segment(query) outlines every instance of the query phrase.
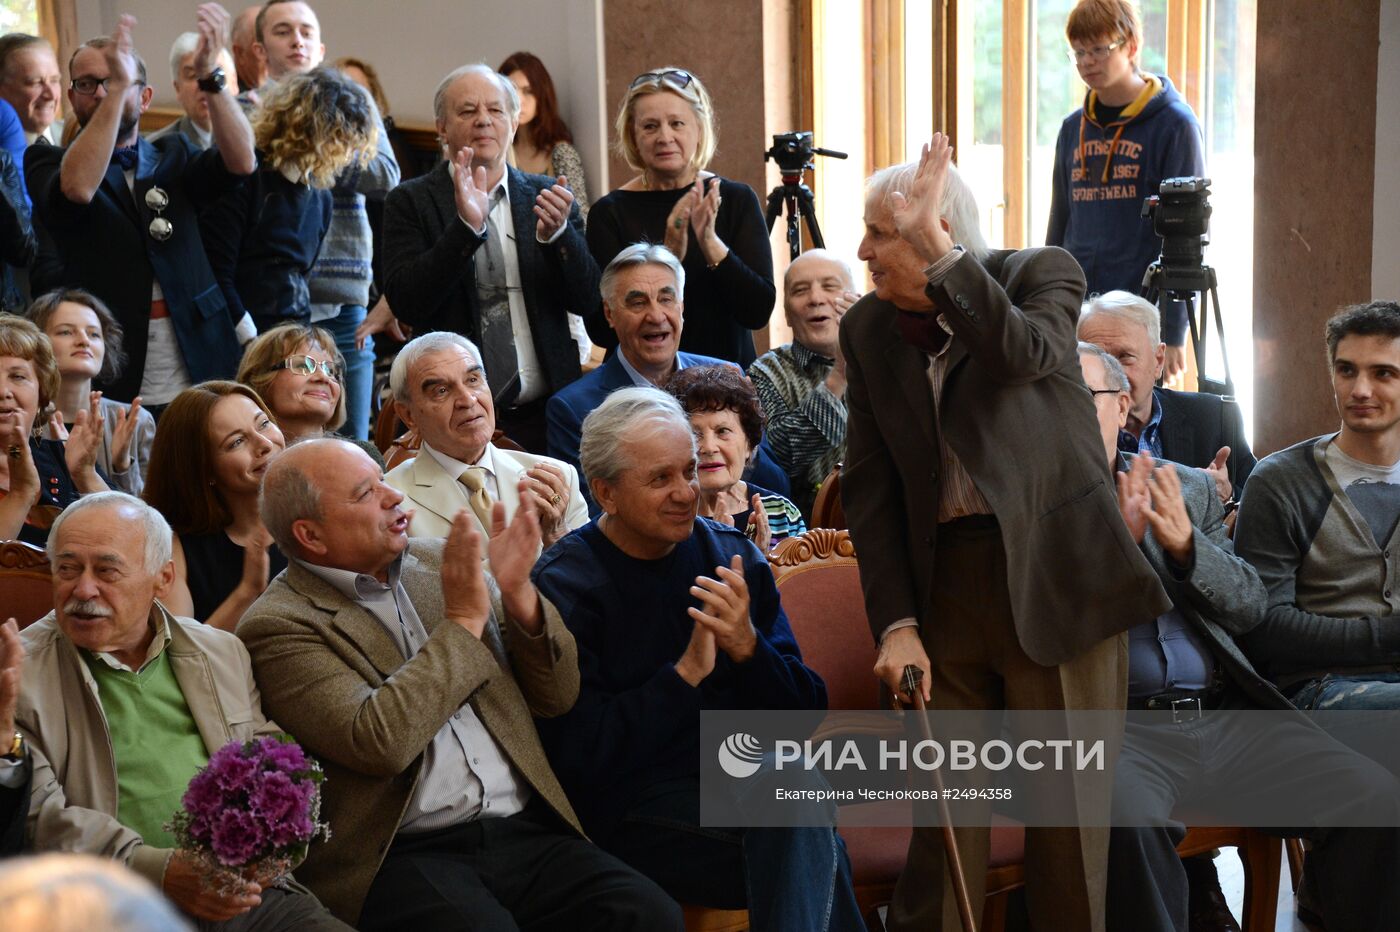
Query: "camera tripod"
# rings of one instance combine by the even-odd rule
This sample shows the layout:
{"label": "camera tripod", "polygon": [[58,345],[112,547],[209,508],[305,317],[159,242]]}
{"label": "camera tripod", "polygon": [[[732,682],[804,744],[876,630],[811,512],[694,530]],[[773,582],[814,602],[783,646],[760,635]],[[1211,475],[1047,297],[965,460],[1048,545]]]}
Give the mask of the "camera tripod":
{"label": "camera tripod", "polygon": [[810,188],[802,180],[802,172],[790,173],[784,170],[781,174],[781,183],[769,193],[765,214],[767,227],[770,234],[780,213],[786,212],[786,237],[789,247],[790,259],[796,259],[802,251],[799,221],[805,222],[810,239],[813,248],[824,248],[824,242],[815,213],[814,196]]}
{"label": "camera tripod", "polygon": [[[1143,279],[1142,295],[1157,306],[1160,314],[1165,314],[1169,300],[1188,301],[1187,319],[1194,348],[1200,391],[1227,396],[1234,396],[1234,387],[1224,338],[1223,321],[1217,289],[1217,280],[1214,268],[1203,264],[1193,269],[1166,270],[1159,260],[1149,267]],[[1210,298],[1225,376],[1223,382],[1207,378],[1205,374],[1206,346],[1210,316],[1206,306],[1207,293]]]}

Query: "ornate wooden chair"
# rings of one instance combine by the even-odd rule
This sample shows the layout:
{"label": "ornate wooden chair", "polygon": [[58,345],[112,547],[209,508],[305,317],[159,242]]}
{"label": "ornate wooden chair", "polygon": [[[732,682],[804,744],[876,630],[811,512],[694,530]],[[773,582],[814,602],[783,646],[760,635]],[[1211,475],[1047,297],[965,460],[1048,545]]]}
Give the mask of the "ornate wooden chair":
{"label": "ornate wooden chair", "polygon": [[845,529],[847,526],[840,494],[840,478],[843,464],[838,462],[822,482],[816,493],[813,504],[811,527],[818,528]]}
{"label": "ornate wooden chair", "polygon": [[11,616],[16,618],[21,629],[46,615],[53,607],[52,580],[49,562],[44,550],[24,542],[12,540],[0,542],[0,622]]}

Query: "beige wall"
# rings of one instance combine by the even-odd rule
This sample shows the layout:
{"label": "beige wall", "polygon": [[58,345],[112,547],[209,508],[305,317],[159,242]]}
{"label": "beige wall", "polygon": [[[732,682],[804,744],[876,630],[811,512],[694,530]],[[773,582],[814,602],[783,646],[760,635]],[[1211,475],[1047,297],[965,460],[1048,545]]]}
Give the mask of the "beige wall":
{"label": "beige wall", "polygon": [[[330,59],[349,54],[367,60],[377,68],[396,118],[401,122],[432,123],[432,96],[441,77],[460,64],[482,60],[494,67],[509,54],[522,48],[541,56],[555,81],[563,110],[583,154],[591,189],[602,188],[605,140],[602,116],[601,0],[492,0],[488,2],[444,2],[440,0],[314,0]],[[110,31],[119,13],[128,11],[137,17],[136,46],[147,62],[158,105],[176,106],[168,68],[168,51],[177,34],[193,28],[195,3],[190,0],[76,0],[79,34],[83,39]],[[233,14],[244,7],[235,0],[224,0]]]}

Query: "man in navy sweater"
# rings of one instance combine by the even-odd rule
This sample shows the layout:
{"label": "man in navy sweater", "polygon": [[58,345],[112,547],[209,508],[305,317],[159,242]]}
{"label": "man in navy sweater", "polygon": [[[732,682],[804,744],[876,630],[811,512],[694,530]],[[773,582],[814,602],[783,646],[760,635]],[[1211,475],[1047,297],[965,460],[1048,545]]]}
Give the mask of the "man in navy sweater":
{"label": "man in navy sweater", "polygon": [[680,901],[721,908],[747,908],[754,929],[813,931],[862,928],[844,849],[832,828],[702,828],[699,819],[699,734],[701,710],[825,709],[827,692],[821,679],[804,665],[764,557],[739,531],[697,516],[696,452],[689,421],[676,399],[654,388],[633,387],[612,393],[583,423],[582,466],[603,514],[547,551],[533,569],[537,588],[556,606],[577,644],[581,682],[578,700],[566,715],[537,723],[547,756],[588,832],[603,847],[645,874]]}

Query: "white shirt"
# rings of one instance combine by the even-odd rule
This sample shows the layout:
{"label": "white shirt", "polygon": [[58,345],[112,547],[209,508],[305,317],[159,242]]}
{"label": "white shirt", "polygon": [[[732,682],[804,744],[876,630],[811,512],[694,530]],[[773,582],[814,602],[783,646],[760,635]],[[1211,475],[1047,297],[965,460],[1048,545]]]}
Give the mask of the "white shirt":
{"label": "white shirt", "polygon": [[[480,229],[469,228],[478,236],[492,235],[500,237],[512,327],[517,353],[518,370],[520,375],[520,392],[515,401],[517,405],[536,400],[548,394],[548,385],[539,362],[525,305],[520,275],[516,236],[510,204],[509,177],[508,171],[503,171],[501,178],[487,193],[489,199],[497,189],[503,190],[503,196],[488,215],[486,228]],[[565,231],[562,225],[549,240],[536,242],[553,242]],[[449,175],[455,180],[456,163],[448,162]]]}

